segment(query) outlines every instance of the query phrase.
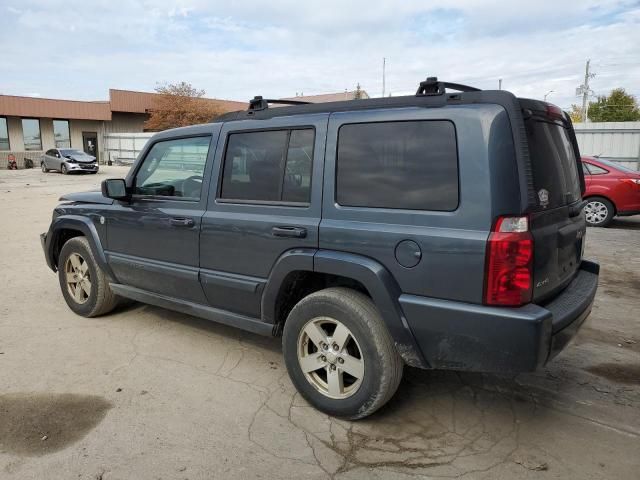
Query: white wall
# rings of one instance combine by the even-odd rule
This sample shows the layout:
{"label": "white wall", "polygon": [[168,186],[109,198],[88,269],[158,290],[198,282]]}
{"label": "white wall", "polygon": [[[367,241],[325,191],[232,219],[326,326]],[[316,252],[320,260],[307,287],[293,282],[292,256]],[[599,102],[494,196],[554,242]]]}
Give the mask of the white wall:
{"label": "white wall", "polygon": [[631,168],[640,169],[640,122],[596,122],[592,123],[576,123],[574,126],[581,154],[588,156],[598,156],[619,162]]}

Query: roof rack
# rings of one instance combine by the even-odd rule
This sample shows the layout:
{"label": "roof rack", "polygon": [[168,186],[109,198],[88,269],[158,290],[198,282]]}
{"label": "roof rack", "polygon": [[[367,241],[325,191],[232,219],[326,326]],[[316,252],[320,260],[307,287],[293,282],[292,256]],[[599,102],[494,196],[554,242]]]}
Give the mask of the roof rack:
{"label": "roof rack", "polygon": [[462,92],[470,92],[481,91],[481,89],[461,84],[445,82],[439,82],[437,77],[429,77],[424,81],[420,82],[416,95],[417,96],[442,95],[444,94],[447,88]]}
{"label": "roof rack", "polygon": [[302,105],[311,103],[312,102],[301,101],[295,100],[265,99],[261,96],[256,96],[249,101],[249,111],[258,111],[267,109],[269,104],[298,105]]}

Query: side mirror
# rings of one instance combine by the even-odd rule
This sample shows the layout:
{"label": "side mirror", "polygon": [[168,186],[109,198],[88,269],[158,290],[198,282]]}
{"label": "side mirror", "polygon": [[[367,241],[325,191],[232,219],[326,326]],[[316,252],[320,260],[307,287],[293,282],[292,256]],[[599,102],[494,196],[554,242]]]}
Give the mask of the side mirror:
{"label": "side mirror", "polygon": [[126,184],[124,179],[107,179],[102,181],[101,187],[102,195],[108,198],[116,200],[127,200],[131,197],[127,191]]}

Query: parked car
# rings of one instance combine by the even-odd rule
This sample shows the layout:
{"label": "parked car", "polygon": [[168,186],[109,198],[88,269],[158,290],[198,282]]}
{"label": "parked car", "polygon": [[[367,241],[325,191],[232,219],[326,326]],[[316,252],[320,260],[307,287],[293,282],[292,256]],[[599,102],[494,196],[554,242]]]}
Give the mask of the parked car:
{"label": "parked car", "polygon": [[270,101],[255,97],[248,110],[224,115],[214,123],[170,130],[153,135],[125,179],[105,179],[101,191],[66,195],[55,211],[50,228],[41,238],[48,266],[57,273],[62,293],[71,310],[88,318],[110,312],[123,297],[183,312],[264,335],[281,335],[285,362],[293,384],[312,405],[329,414],[354,419],[366,417],[387,402],[397,389],[405,364],[419,368],[495,372],[532,371],[546,364],[569,342],[591,311],[598,281],[599,265],[583,259],[585,224],[583,209],[584,180],[572,122],[558,107],[539,101],[517,98],[507,91],[483,91],[430,78],[411,96],[268,108]]}
{"label": "parked car", "polygon": [[45,174],[51,170],[56,170],[63,174],[67,174],[73,172],[78,172],[97,173],[99,169],[95,157],[75,149],[65,148],[55,148],[45,152],[41,159],[41,169]]}
{"label": "parked car", "polygon": [[582,157],[582,162],[586,185],[586,191],[584,197],[588,202],[585,208],[587,225],[592,226],[607,227],[615,216],[627,216],[640,214],[640,172],[610,161],[593,157]]}

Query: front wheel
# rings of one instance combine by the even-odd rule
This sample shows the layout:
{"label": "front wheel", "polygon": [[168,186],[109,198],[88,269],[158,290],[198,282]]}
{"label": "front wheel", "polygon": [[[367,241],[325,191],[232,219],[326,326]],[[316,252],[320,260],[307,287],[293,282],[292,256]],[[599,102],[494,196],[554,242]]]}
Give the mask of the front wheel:
{"label": "front wheel", "polygon": [[316,408],[330,415],[354,420],[368,416],[384,405],[396,391],[402,376],[403,362],[381,316],[370,298],[359,292],[345,288],[329,288],[311,294],[300,301],[291,311],[285,323],[283,335],[283,353],[289,376],[301,395]]}
{"label": "front wheel", "polygon": [[68,170],[65,164],[63,163],[61,167],[61,170],[60,170],[62,174],[67,174],[68,172]]}
{"label": "front wheel", "polygon": [[585,211],[585,217],[587,225],[597,227],[605,227],[609,225],[613,219],[615,210],[613,204],[607,199],[600,197],[592,197],[587,200],[587,204],[584,209]]}
{"label": "front wheel", "polygon": [[63,296],[69,308],[79,315],[86,317],[93,317],[109,313],[118,303],[119,299],[110,288],[107,278],[96,261],[88,241],[84,236],[70,238],[62,247],[58,261],[58,277]]}

